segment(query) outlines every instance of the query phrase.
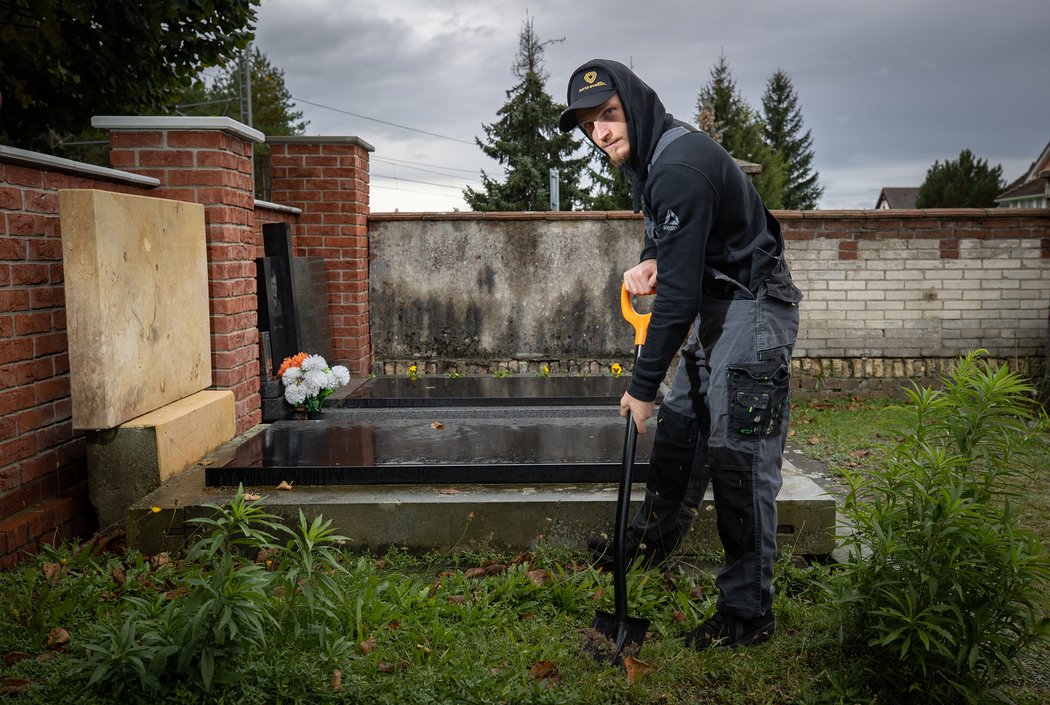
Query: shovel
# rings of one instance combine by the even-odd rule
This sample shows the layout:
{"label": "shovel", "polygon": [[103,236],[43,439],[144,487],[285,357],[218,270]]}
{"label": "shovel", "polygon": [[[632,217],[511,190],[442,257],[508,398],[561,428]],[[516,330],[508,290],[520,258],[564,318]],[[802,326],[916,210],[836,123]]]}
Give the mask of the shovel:
{"label": "shovel", "polygon": [[[603,661],[609,657],[612,665],[621,665],[626,655],[637,656],[641,649],[649,624],[649,620],[629,617],[627,613],[627,600],[626,577],[627,568],[624,545],[629,517],[630,497],[637,431],[630,412],[628,411],[623,454],[622,475],[617,502],[617,512],[614,537],[614,560],[613,581],[615,614],[597,610],[591,628],[601,635],[608,642],[601,645],[591,644],[587,648],[597,660]],[[651,314],[639,314],[634,308],[627,288],[621,285],[621,310],[624,317],[635,328],[635,366],[639,359],[641,348],[644,343]]]}

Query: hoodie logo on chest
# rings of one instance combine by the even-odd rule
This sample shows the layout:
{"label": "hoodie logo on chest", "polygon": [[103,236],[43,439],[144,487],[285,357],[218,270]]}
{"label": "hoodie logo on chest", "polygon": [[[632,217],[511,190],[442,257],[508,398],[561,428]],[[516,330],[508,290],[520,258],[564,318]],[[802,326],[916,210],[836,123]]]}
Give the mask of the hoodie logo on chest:
{"label": "hoodie logo on chest", "polygon": [[676,213],[672,210],[667,210],[664,220],[659,228],[665,233],[671,233],[677,231],[679,228],[679,219]]}

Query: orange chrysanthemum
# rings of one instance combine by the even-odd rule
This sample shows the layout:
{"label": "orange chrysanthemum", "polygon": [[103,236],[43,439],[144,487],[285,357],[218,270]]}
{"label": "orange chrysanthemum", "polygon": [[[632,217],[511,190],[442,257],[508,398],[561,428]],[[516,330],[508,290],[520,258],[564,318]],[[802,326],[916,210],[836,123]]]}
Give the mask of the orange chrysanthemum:
{"label": "orange chrysanthemum", "polygon": [[285,358],[276,375],[277,378],[282,377],[287,370],[292,367],[300,367],[305,360],[309,357],[309,354],[305,352],[299,352],[294,356]]}

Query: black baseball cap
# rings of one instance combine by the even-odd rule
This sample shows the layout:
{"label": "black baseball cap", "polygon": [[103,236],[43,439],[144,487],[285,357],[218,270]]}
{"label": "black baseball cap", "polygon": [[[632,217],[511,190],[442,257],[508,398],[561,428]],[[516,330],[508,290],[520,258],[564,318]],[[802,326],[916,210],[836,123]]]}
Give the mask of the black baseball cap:
{"label": "black baseball cap", "polygon": [[597,66],[584,66],[577,70],[570,79],[568,89],[568,106],[561,114],[559,125],[562,132],[569,132],[578,125],[575,110],[594,107],[602,104],[608,100],[617,92],[611,76],[604,68]]}

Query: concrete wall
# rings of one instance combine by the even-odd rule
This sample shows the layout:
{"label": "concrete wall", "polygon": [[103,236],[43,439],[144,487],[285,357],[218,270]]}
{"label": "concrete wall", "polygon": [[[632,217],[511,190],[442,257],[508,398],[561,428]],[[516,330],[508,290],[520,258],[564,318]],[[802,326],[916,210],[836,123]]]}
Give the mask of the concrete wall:
{"label": "concrete wall", "polygon": [[[794,278],[806,294],[796,355],[796,384],[804,390],[837,392],[894,391],[909,380],[932,381],[958,356],[977,347],[1025,372],[1037,372],[1043,356],[1050,296],[1050,210],[925,210],[921,211],[779,212]],[[629,360],[632,337],[617,308],[621,272],[638,260],[641,219],[630,213],[464,214],[373,214],[369,219],[372,339],[377,373],[397,374],[413,363],[429,371],[487,372],[500,367],[529,372],[547,364],[552,371],[602,373],[610,362]]]}

